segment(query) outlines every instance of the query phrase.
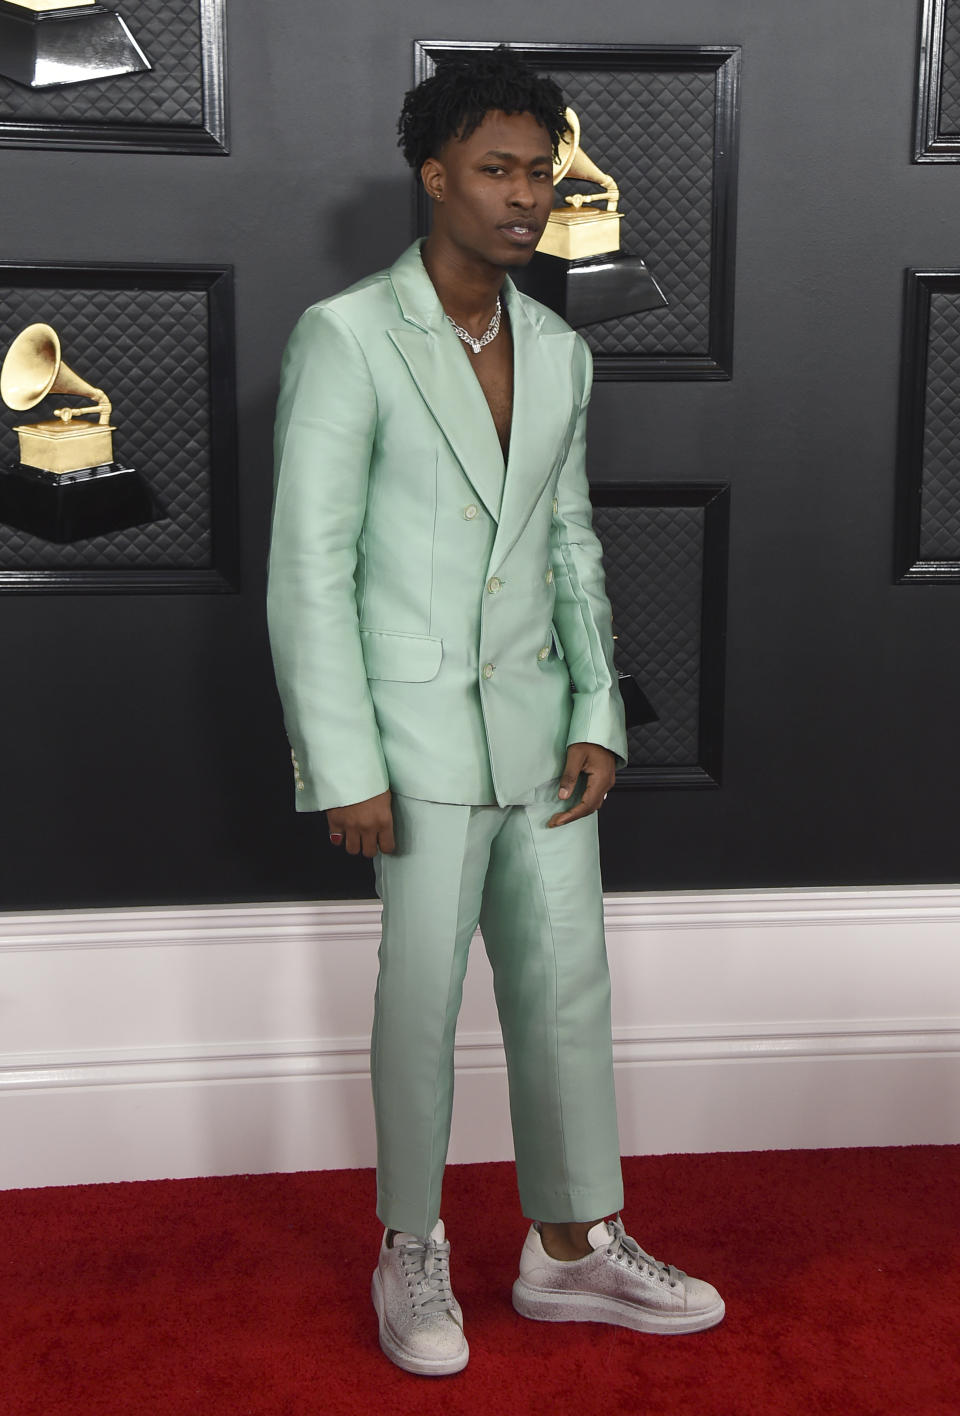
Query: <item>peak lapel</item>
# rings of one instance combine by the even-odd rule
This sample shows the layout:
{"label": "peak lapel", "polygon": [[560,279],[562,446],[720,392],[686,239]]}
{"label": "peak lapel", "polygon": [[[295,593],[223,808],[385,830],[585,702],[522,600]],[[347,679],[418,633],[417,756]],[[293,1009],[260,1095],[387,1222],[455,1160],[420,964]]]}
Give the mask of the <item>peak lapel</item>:
{"label": "peak lapel", "polygon": [[495,520],[500,516],[504,477],[503,455],[490,411],[465,349],[447,320],[419,255],[419,241],[407,250],[391,269],[390,277],[406,323],[386,332],[404,361],[436,423],[484,505]]}
{"label": "peak lapel", "polygon": [[510,280],[504,282],[514,347],[514,392],[512,429],[499,523],[490,566],[500,566],[522,532],[556,464],[557,457],[570,422],[570,414],[576,395],[572,385],[572,364],[576,335],[572,330],[544,334],[534,308],[526,306]]}

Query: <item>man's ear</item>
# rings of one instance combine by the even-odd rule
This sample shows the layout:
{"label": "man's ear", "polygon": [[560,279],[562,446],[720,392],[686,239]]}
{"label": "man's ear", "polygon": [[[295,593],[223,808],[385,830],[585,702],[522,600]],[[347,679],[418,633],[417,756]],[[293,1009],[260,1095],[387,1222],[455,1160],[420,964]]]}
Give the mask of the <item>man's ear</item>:
{"label": "man's ear", "polygon": [[420,172],[421,179],[428,196],[434,201],[442,202],[445,176],[443,165],[435,158],[430,157],[423,163]]}

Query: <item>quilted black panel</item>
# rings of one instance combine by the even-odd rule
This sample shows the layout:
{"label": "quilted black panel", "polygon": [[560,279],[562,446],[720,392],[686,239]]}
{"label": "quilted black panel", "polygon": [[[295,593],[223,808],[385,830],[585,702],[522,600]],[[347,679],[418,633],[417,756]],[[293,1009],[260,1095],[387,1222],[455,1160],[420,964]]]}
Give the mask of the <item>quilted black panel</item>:
{"label": "quilted black panel", "polygon": [[115,7],[153,66],[152,71],[59,88],[33,91],[0,77],[0,120],[105,124],[125,123],[199,126],[203,123],[200,0],[119,0]]}
{"label": "quilted black panel", "polygon": [[659,722],[629,730],[629,766],[691,767],[699,762],[699,739],[702,579],[705,515],[703,506],[650,507],[597,505],[594,510],[594,524],[603,545],[607,588],[613,608],[617,667],[634,675],[658,713]]}
{"label": "quilted black panel", "polygon": [[956,0],[946,0],[942,50],[942,71],[938,128],[939,135],[948,136],[960,134],[960,3]]}
{"label": "quilted black panel", "polygon": [[960,560],[960,397],[960,292],[933,291],[931,295],[925,411],[919,554],[923,560]]}
{"label": "quilted black panel", "polygon": [[[0,525],[0,570],[145,567],[192,570],[211,566],[210,425],[207,294],[203,291],[73,289],[0,287],[0,356],[23,327],[38,320],[51,324],[60,336],[64,360],[83,378],[106,391],[113,403],[115,458],[141,473],[159,499],[164,515],[154,523],[67,545],[57,545]],[[13,425],[52,416],[55,407],[78,400],[55,394],[24,415],[0,405],[0,456],[9,463],[19,459]]]}
{"label": "quilted black panel", "polygon": [[[696,355],[708,353],[716,72],[681,71],[549,70],[580,119],[584,150],[602,170],[614,175],[621,192],[622,250],[645,258],[669,301],[669,307],[581,328],[594,353],[609,355]],[[561,184],[561,192],[585,188],[583,183]]]}

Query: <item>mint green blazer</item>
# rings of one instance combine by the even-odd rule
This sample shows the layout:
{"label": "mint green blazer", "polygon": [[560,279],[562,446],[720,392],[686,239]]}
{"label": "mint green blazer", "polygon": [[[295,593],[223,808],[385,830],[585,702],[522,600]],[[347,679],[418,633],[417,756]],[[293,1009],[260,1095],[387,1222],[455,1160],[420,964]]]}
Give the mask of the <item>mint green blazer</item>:
{"label": "mint green blazer", "polygon": [[558,316],[504,282],[514,345],[514,409],[507,467],[490,413],[466,349],[446,319],[415,243],[389,268],[308,309],[295,327],[284,357],[276,422],[276,481],[269,570],[268,621],[276,674],[293,756],[297,809],[315,810],[362,801],[387,789],[418,798],[455,803],[528,804],[537,787],[560,774],[571,742],[598,742],[626,762],[624,715],[612,659],[611,617],[584,469],[585,422],[593,371],[588,346]]}

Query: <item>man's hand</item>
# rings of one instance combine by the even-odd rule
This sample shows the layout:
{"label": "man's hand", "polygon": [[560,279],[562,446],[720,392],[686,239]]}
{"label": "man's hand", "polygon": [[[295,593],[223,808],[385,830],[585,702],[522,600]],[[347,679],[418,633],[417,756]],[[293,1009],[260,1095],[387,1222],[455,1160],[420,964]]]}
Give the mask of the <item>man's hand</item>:
{"label": "man's hand", "polygon": [[331,841],[335,846],[345,842],[347,852],[355,855],[362,852],[365,857],[372,858],[379,850],[385,854],[394,853],[395,847],[390,789],[378,795],[358,803],[329,809],[326,814]]}
{"label": "man's hand", "polygon": [[560,826],[588,815],[598,810],[615,781],[615,757],[612,752],[596,744],[581,742],[568,746],[565,768],[559,784],[558,795],[563,801],[570,796],[581,773],[587,776],[587,784],[580,803],[572,809],[555,814],[548,822],[548,827]]}

